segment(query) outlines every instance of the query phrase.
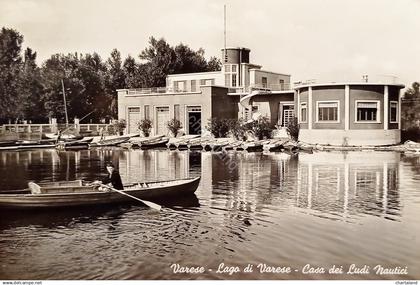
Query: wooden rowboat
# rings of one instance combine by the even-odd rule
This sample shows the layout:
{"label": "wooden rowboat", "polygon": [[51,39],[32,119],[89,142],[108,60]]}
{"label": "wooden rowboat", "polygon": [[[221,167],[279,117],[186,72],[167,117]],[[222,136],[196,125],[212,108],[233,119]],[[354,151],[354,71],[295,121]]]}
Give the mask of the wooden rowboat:
{"label": "wooden rowboat", "polygon": [[111,146],[115,146],[122,143],[126,142],[133,136],[121,136],[119,137],[113,138],[101,140],[102,141],[94,142],[89,144],[90,147],[96,147]]}
{"label": "wooden rowboat", "polygon": [[[21,191],[13,195],[11,191],[7,194],[0,194],[0,209],[12,208],[17,209],[35,209],[65,207],[76,206],[97,205],[121,203],[133,203],[133,199],[113,191],[108,192],[100,191],[97,186],[89,185],[81,180],[74,181],[65,181],[37,184],[30,181],[28,191]],[[154,201],[162,200],[170,197],[185,196],[193,194],[196,190],[200,181],[200,177],[176,180],[140,183],[132,183],[124,185],[124,192],[140,199]]]}
{"label": "wooden rowboat", "polygon": [[166,147],[167,143],[169,142],[169,138],[165,137],[164,137],[154,140],[147,141],[140,143],[140,148],[145,149],[157,148],[162,147]]}
{"label": "wooden rowboat", "polygon": [[82,138],[84,139],[73,141],[65,142],[61,142],[56,145],[56,148],[63,150],[80,149],[86,149],[89,147],[89,143],[91,143],[93,139],[94,138]]}

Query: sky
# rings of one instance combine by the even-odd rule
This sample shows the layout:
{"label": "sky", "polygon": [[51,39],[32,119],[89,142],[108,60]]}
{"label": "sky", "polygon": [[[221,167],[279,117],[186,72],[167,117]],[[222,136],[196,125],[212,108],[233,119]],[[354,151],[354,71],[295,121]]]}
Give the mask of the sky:
{"label": "sky", "polygon": [[114,0],[0,0],[0,26],[14,28],[24,36],[24,47],[28,46],[37,52],[39,65],[54,53],[99,53],[105,60],[113,49],[117,48],[125,58],[129,54],[135,57],[147,46],[149,37],[162,37],[172,45],[183,43],[194,49],[203,48],[207,58],[214,56],[220,57],[224,42],[223,5],[227,10],[227,47],[246,47],[251,49],[250,62],[261,65],[263,69],[292,75],[292,82],[311,80],[322,82],[357,81],[366,73],[370,80],[395,77],[398,82],[410,87],[413,81],[420,81],[420,0],[257,0]]}

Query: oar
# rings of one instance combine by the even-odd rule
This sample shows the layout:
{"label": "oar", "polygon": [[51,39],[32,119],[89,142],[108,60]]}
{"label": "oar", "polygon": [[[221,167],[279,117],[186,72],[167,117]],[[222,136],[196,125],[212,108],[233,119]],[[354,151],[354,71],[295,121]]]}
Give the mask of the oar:
{"label": "oar", "polygon": [[104,184],[100,184],[100,186],[101,186],[119,193],[120,194],[124,195],[131,198],[141,202],[146,205],[155,210],[160,211],[162,207],[159,205],[152,202],[143,200],[126,193],[122,191],[116,189],[110,186]]}

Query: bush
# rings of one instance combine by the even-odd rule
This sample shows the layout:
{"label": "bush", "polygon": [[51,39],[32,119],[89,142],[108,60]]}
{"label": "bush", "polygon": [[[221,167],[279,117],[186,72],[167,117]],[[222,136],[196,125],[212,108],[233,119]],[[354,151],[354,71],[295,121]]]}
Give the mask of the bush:
{"label": "bush", "polygon": [[115,134],[119,134],[122,135],[123,132],[126,127],[126,121],[123,119],[119,119],[121,120],[115,121],[112,124],[113,133]]}
{"label": "bush", "polygon": [[144,119],[138,122],[138,129],[141,130],[141,131],[145,137],[149,137],[152,126],[152,121],[149,119]]}
{"label": "bush", "polygon": [[267,117],[262,117],[254,121],[247,124],[247,129],[249,129],[258,140],[267,139],[273,138],[272,137],[272,128],[270,127],[270,123]]}
{"label": "bush", "polygon": [[226,137],[229,131],[230,127],[230,121],[229,119],[225,119],[211,118],[208,123],[207,127],[206,127],[212,134],[215,138],[219,138]]}
{"label": "bush", "polygon": [[233,136],[235,139],[245,141],[247,138],[246,133],[247,129],[244,123],[243,119],[235,120],[237,119],[232,119],[231,121],[230,119],[229,126],[230,132]]}
{"label": "bush", "polygon": [[404,141],[410,140],[416,142],[420,142],[420,128],[415,126],[414,126],[402,131],[401,132],[401,142],[406,142]]}
{"label": "bush", "polygon": [[299,125],[297,117],[293,117],[291,121],[289,123],[286,129],[287,132],[289,136],[292,140],[297,142],[299,138],[300,125]]}
{"label": "bush", "polygon": [[168,122],[167,123],[167,127],[168,129],[175,138],[178,134],[179,130],[183,129],[182,128],[182,125],[180,121],[176,119],[173,119]]}

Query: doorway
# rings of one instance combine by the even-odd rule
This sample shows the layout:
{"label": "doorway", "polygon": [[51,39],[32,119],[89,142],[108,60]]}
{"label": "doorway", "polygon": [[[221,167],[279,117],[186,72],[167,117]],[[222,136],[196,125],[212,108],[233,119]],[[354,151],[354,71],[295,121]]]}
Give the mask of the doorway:
{"label": "doorway", "polygon": [[294,115],[294,103],[292,102],[282,102],[281,104],[280,102],[278,121],[278,125],[282,127],[286,127],[288,126],[290,121],[293,119]]}
{"label": "doorway", "polygon": [[193,135],[200,135],[201,133],[202,126],[201,125],[201,118],[202,120],[201,113],[201,107],[199,106],[189,106],[191,107],[187,107],[187,118],[188,130],[188,134]]}

